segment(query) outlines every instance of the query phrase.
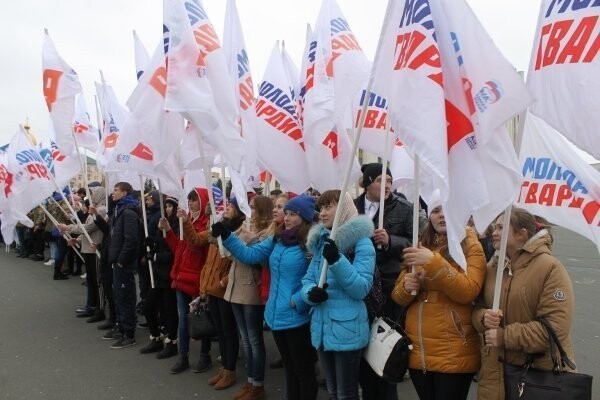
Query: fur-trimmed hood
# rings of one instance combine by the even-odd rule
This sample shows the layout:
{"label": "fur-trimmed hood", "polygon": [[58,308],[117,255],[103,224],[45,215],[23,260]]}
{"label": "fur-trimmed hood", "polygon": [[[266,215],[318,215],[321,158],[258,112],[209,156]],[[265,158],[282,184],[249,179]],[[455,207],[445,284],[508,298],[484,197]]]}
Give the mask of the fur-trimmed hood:
{"label": "fur-trimmed hood", "polygon": [[[339,226],[335,240],[336,245],[341,253],[344,254],[351,250],[358,241],[358,240],[366,237],[369,238],[373,236],[374,229],[374,225],[371,219],[364,215],[359,215],[349,220],[345,223]],[[308,235],[307,242],[307,250],[314,255],[321,238],[329,237],[330,230],[325,228],[321,223],[312,227]]]}

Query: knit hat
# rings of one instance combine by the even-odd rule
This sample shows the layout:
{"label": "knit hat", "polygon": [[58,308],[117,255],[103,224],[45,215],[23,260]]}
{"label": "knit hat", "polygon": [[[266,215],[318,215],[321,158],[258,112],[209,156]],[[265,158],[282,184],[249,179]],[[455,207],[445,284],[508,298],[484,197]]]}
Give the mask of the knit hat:
{"label": "knit hat", "polygon": [[242,212],[238,204],[237,200],[235,196],[232,196],[229,200],[229,204],[230,204],[234,207],[235,207],[238,213],[242,214]]}
{"label": "knit hat", "polygon": [[[372,183],[374,182],[377,177],[381,176],[382,167],[382,163],[368,163],[370,164],[365,164],[360,168],[363,173],[362,185],[365,189]],[[392,174],[389,168],[386,168],[386,174],[392,178]]]}
{"label": "knit hat", "polygon": [[171,204],[176,210],[178,207],[178,200],[175,198],[171,197],[167,197],[165,200],[165,204]]}
{"label": "knit hat", "polygon": [[355,205],[351,195],[347,191],[344,197],[339,200],[338,207],[340,210],[339,225],[343,224],[354,217],[358,216],[358,212]]}
{"label": "knit hat", "polygon": [[300,215],[302,219],[308,222],[313,222],[316,213],[315,204],[316,206],[316,201],[314,197],[305,194],[301,194],[289,200],[284,207],[284,211],[288,210],[296,213]]}
{"label": "knit hat", "polygon": [[155,204],[159,204],[160,199],[159,198],[159,192],[156,190],[152,190],[146,194],[145,197],[151,197],[154,203]]}

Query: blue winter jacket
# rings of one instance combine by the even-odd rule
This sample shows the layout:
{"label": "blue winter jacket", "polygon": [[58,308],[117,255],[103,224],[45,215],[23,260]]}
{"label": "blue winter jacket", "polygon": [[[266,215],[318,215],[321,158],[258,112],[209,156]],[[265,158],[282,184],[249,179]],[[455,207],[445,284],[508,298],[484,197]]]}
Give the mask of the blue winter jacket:
{"label": "blue winter jacket", "polygon": [[[304,302],[300,293],[301,285],[301,280],[307,271],[308,263],[305,252],[299,245],[286,246],[280,241],[275,241],[273,235],[261,242],[251,246],[247,246],[235,235],[231,234],[222,244],[231,252],[233,256],[243,263],[250,265],[261,264],[268,262],[271,274],[270,291],[265,309],[264,318],[269,327],[273,330],[282,330],[294,328],[309,323],[310,317],[308,313],[310,306]],[[292,308],[292,301],[296,305]]]}
{"label": "blue winter jacket", "polygon": [[[308,292],[318,284],[324,259],[322,255],[325,239],[329,237],[330,231],[320,224],[312,228],[308,236],[307,247],[313,256],[306,275],[302,280],[302,297],[308,303],[313,305],[311,312],[311,338],[313,346],[318,350],[333,351],[348,351],[362,349],[369,343],[370,329],[366,307],[364,300],[373,285],[373,276],[375,265],[375,251],[371,238],[374,229],[373,222],[367,217],[363,215],[351,219],[340,226],[335,241],[340,253],[340,259],[327,269],[328,300],[319,304],[313,304],[308,299]],[[346,256],[353,252],[353,260],[351,263]]]}

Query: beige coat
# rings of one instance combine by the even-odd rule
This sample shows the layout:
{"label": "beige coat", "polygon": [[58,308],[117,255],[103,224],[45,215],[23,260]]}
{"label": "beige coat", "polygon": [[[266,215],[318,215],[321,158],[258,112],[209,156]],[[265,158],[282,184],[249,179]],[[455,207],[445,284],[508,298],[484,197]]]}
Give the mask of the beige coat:
{"label": "beige coat", "polygon": [[[261,278],[262,268],[267,268],[259,265],[246,265],[233,257],[229,272],[229,277],[227,287],[224,295],[224,299],[232,303],[251,305],[262,305],[263,303],[260,293]],[[250,245],[262,241],[268,237],[268,231],[264,230],[259,232],[254,232],[247,229],[243,225],[236,233],[245,244]]]}
{"label": "beige coat", "polygon": [[[92,203],[96,208],[98,215],[105,220],[107,219],[107,210],[105,198],[105,189],[99,186],[97,187],[90,188],[90,192]],[[94,244],[99,245],[102,243],[103,238],[103,234],[96,224],[93,215],[88,215],[83,225],[83,227],[88,233]],[[72,235],[80,235],[77,239],[81,245],[81,253],[95,253],[95,251],[77,223],[72,225],[68,225],[67,232]]]}
{"label": "beige coat", "polygon": [[[550,254],[552,239],[546,230],[542,230],[528,241],[515,255],[504,271],[500,300],[500,308],[504,311],[503,330],[504,348],[481,347],[482,363],[478,388],[478,398],[484,400],[504,400],[503,368],[497,357],[505,357],[509,364],[523,364],[528,353],[545,353],[534,359],[534,367],[548,370],[552,369],[552,361],[550,357],[548,336],[544,327],[534,319],[541,315],[551,324],[570,359],[575,362],[570,334],[574,306],[574,295],[571,280],[564,266]],[[479,332],[485,332],[481,322],[486,309],[492,308],[497,262],[492,261],[489,266],[484,288],[473,315],[473,324]]]}
{"label": "beige coat", "polygon": [[424,273],[419,293],[415,297],[405,290],[404,283],[407,270],[402,271],[392,292],[392,299],[404,307],[408,307],[405,328],[414,346],[409,359],[409,368],[444,373],[475,373],[480,367],[480,339],[471,322],[471,317],[473,310],[473,302],[479,294],[484,281],[486,270],[485,257],[480,243],[476,234],[471,228],[467,228],[464,250],[467,266],[467,273],[455,262],[446,260],[438,251],[441,246],[429,249],[435,254],[431,261],[422,267]]}

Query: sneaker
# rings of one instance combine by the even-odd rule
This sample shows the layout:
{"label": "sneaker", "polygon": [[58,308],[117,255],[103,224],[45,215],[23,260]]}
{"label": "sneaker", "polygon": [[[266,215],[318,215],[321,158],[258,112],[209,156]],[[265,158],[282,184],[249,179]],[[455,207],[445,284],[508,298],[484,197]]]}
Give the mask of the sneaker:
{"label": "sneaker", "polygon": [[81,279],[86,279],[87,273],[85,273],[81,275],[80,276]]}
{"label": "sneaker", "polygon": [[207,371],[211,368],[212,364],[212,361],[210,355],[201,354],[198,363],[191,370],[195,373],[202,373]]}
{"label": "sneaker", "polygon": [[103,311],[99,310],[92,315],[92,316],[86,320],[86,323],[93,323],[102,321],[105,319],[105,315]]}
{"label": "sneaker", "polygon": [[103,323],[98,325],[97,328],[99,330],[108,330],[113,329],[114,325],[115,325],[114,322],[109,319]]}
{"label": "sneaker", "polygon": [[55,265],[55,261],[54,259],[50,259],[43,264],[46,266],[53,266]]}
{"label": "sneaker", "polygon": [[29,259],[33,261],[44,261],[44,256],[39,254],[34,254],[29,256]]}
{"label": "sneaker", "polygon": [[87,318],[91,317],[95,314],[95,310],[94,309],[90,309],[86,311],[81,313],[76,313],[76,317],[79,318]]}
{"label": "sneaker", "polygon": [[163,349],[164,346],[162,340],[161,342],[159,338],[155,338],[151,336],[150,341],[147,345],[140,349],[140,353],[143,354],[148,354],[158,352]]}
{"label": "sneaker", "polygon": [[168,342],[168,344],[165,340],[164,346],[162,350],[156,354],[156,358],[159,359],[164,359],[172,357],[178,354],[178,348],[177,344],[172,342]]}
{"label": "sneaker", "polygon": [[78,314],[85,313],[89,312],[90,310],[94,311],[91,308],[86,305],[87,306],[82,306],[77,308],[75,312]]}
{"label": "sneaker", "polygon": [[122,336],[121,338],[117,340],[114,344],[109,347],[112,349],[120,349],[136,345],[136,341],[135,338],[131,338],[126,336]]}
{"label": "sneaker", "polygon": [[123,338],[123,333],[115,327],[113,327],[113,329],[106,333],[102,338],[105,340],[114,340]]}

